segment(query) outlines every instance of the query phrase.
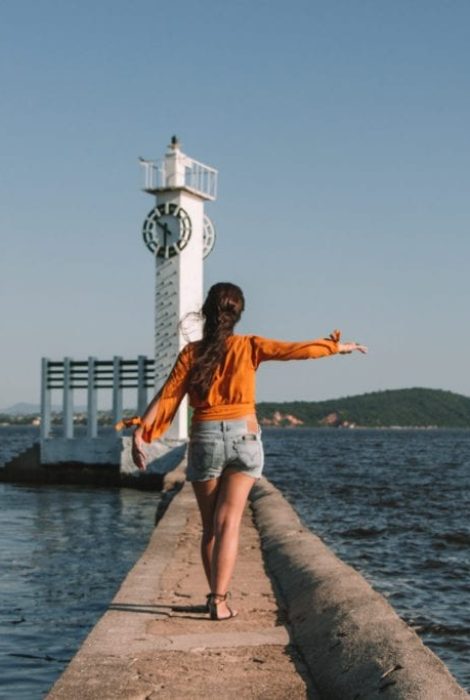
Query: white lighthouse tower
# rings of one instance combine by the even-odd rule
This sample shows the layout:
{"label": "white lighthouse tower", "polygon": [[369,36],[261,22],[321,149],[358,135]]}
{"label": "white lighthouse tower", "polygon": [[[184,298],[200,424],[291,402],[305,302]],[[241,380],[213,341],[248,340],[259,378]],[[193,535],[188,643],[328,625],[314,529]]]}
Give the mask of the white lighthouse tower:
{"label": "white lighthouse tower", "polygon": [[[141,160],[145,178],[144,191],[155,197],[155,205],[145,219],[142,232],[145,244],[155,257],[156,270],[155,277],[155,388],[159,389],[169,374],[179,352],[187,341],[180,326],[180,322],[193,312],[200,311],[203,301],[203,260],[212,250],[215,240],[215,228],[204,212],[204,202],[215,200],[217,188],[217,171],[187,156],[181,151],[178,139],[173,137],[164,158],[159,161]],[[167,436],[179,440],[187,438],[187,404],[186,399],[181,406]]]}

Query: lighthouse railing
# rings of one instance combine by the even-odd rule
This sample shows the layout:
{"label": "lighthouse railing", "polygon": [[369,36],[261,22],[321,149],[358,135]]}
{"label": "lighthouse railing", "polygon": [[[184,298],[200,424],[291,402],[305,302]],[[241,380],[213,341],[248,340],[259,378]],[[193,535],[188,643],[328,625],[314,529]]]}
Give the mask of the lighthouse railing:
{"label": "lighthouse railing", "polygon": [[[218,171],[198,161],[185,157],[184,162],[184,186],[209,200],[215,200],[217,196],[217,183]],[[141,165],[144,170],[144,191],[151,193],[171,187],[173,185],[167,172],[166,164],[165,160],[159,160],[153,161],[141,160]]]}
{"label": "lighthouse railing", "polygon": [[141,160],[140,163],[144,170],[144,191],[151,192],[166,187],[166,180],[165,165],[164,161],[147,161]]}

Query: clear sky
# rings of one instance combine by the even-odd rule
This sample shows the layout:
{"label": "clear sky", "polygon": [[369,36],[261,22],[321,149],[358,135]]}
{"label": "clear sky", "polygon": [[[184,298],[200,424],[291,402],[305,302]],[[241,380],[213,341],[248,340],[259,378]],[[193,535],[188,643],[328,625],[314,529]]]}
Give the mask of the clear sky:
{"label": "clear sky", "polygon": [[41,355],[52,358],[152,354],[154,261],[141,240],[141,225],[154,200],[143,192],[137,157],[162,157],[172,134],[178,134],[187,155],[219,168],[219,199],[206,209],[218,228],[217,246],[205,264],[205,286],[224,280],[238,282],[246,292],[247,310],[238,331],[294,340],[322,336],[339,327],[345,339],[368,343],[370,354],[262,367],[258,382],[258,400],[325,399],[383,389],[419,386],[448,389],[470,396],[470,373],[468,368],[470,267],[469,129],[470,121],[470,4],[465,0],[290,0],[181,0],[175,3],[158,0],[3,0],[0,6],[1,316],[0,408],[18,401],[38,401]]}

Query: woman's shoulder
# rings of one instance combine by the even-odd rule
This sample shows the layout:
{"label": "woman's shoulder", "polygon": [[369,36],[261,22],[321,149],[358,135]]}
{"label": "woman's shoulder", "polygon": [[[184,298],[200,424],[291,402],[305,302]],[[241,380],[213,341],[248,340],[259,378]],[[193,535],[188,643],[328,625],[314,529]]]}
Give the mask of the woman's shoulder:
{"label": "woman's shoulder", "polygon": [[200,342],[201,341],[191,341],[182,348],[179,353],[179,358],[183,360],[190,359],[194,358],[195,353]]}
{"label": "woman's shoulder", "polygon": [[251,345],[256,342],[265,338],[256,334],[245,334],[243,335],[235,335],[231,336],[234,342],[242,344],[249,344]]}
{"label": "woman's shoulder", "polygon": [[263,339],[258,336],[253,334],[235,335],[235,334],[230,337],[228,348],[229,349],[236,352],[247,352],[252,353],[256,348],[259,343]]}
{"label": "woman's shoulder", "polygon": [[229,337],[229,342],[236,345],[240,345],[251,344],[252,340],[257,336],[250,334],[239,335],[241,334],[234,334]]}

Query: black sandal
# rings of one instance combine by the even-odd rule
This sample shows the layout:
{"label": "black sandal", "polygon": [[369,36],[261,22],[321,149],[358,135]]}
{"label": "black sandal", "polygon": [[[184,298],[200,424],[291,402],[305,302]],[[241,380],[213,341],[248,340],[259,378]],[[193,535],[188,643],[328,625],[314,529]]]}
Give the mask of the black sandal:
{"label": "black sandal", "polygon": [[218,604],[226,601],[230,594],[229,593],[223,594],[212,593],[207,596],[208,602],[208,607],[211,620],[220,621],[231,619],[237,616],[239,612],[233,611],[227,604],[227,608],[230,614],[223,617],[219,617],[217,608]]}

